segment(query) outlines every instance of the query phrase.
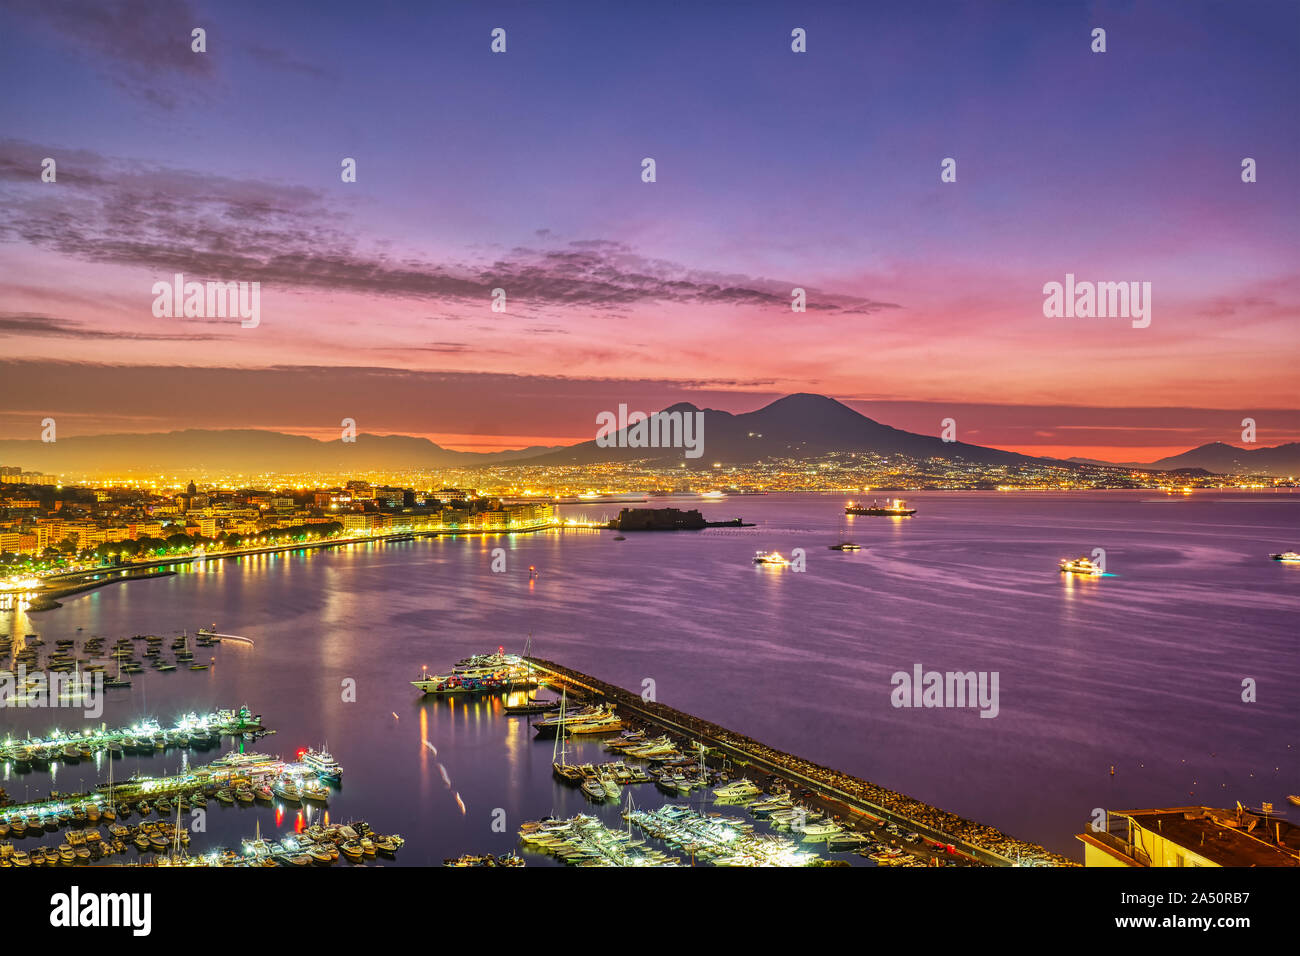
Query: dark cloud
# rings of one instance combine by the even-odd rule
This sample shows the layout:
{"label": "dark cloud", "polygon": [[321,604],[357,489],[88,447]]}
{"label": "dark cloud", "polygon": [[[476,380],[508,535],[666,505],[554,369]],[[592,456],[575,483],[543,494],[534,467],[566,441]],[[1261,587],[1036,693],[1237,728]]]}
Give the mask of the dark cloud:
{"label": "dark cloud", "polygon": [[[793,283],[686,269],[677,263],[641,256],[625,243],[599,239],[573,241],[556,250],[517,248],[488,265],[457,266],[363,250],[342,223],[347,219],[320,192],[303,187],[217,177],[77,153],[74,173],[57,190],[35,178],[41,157],[59,151],[25,142],[0,141],[0,189],[11,211],[0,235],[85,261],[140,267],[165,275],[180,271],[200,279],[255,281],[280,287],[463,302],[486,302],[494,288],[505,288],[512,303],[618,311],[644,303],[788,307]],[[900,306],[858,297],[837,296],[808,289],[810,311],[868,313]]]}
{"label": "dark cloud", "polygon": [[60,0],[11,0],[7,8],[100,64],[112,81],[124,90],[168,110],[176,106],[185,80],[207,81],[216,73],[211,53],[194,53],[191,48],[191,31],[198,26],[211,32],[212,22],[184,0]]}
{"label": "dark cloud", "polygon": [[220,336],[189,333],[181,334],[134,333],[102,330],[86,324],[41,314],[0,312],[0,334],[38,336],[43,338],[102,339],[147,341],[205,341],[218,340]]}

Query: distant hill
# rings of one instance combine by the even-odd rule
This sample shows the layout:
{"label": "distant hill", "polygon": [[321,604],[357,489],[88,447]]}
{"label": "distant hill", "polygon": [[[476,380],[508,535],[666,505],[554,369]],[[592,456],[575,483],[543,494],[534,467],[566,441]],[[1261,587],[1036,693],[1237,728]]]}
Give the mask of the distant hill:
{"label": "distant hill", "polygon": [[[689,460],[681,449],[601,447],[593,440],[533,457],[534,464],[584,464],[633,459],[664,458],[706,467],[714,462],[748,462],[779,457],[810,458],[833,452],[873,452],[884,455],[897,454],[920,458],[932,457],[986,464],[1014,464],[1039,463],[1070,464],[1052,459],[1043,459],[960,442],[945,442],[939,437],[920,435],[881,424],[828,397],[800,392],[780,399],[754,412],[735,414],[710,409],[704,410],[703,457]],[[664,412],[692,414],[701,410],[686,402],[665,408]]]}
{"label": "distant hill", "polygon": [[[1300,475],[1300,443],[1288,443],[1276,446],[1253,449],[1240,448],[1221,442],[1214,442],[1150,463],[1119,463],[1126,467],[1165,471],[1201,469],[1214,474],[1250,474],[1288,477]],[[1070,460],[1084,464],[1108,464],[1089,459],[1078,458]]]}
{"label": "distant hill", "polygon": [[[1050,464],[1137,468],[1186,473],[1300,475],[1300,443],[1248,450],[1217,442],[1149,464],[1041,458],[909,432],[879,423],[837,401],[821,395],[800,393],[786,396],[752,412],[737,414],[709,409],[703,410],[703,456],[687,459],[682,448],[599,447],[594,439],[566,447],[533,447],[489,454],[447,450],[426,439],[397,435],[360,434],[353,444],[270,431],[192,429],[168,432],[69,437],[50,444],[34,440],[0,440],[0,464],[21,466],[24,470],[57,474],[184,475],[190,473],[334,473],[419,470],[513,463],[576,465],[639,459],[685,462],[692,467],[709,467],[714,462],[741,463],[778,458],[810,459],[834,452],[859,452],[961,461],[985,465]],[[662,411],[690,415],[702,411],[690,403],[680,403]]]}
{"label": "distant hill", "polygon": [[309,437],[262,430],[222,430],[192,429],[162,433],[141,433],[67,437],[48,444],[37,440],[0,440],[0,464],[19,465],[26,471],[58,474],[105,473],[114,474],[259,473],[394,471],[469,466],[498,462],[506,458],[521,461],[553,449],[544,446],[494,453],[459,452],[445,449],[426,439],[407,436],[359,434],[355,443],[317,440]]}

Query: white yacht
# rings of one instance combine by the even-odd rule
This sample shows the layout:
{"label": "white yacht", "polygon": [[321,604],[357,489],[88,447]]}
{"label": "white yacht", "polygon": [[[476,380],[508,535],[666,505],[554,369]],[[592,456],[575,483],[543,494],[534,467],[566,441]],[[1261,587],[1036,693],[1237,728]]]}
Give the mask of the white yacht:
{"label": "white yacht", "polygon": [[1059,566],[1062,573],[1071,573],[1086,576],[1100,576],[1104,574],[1103,568],[1099,565],[1094,563],[1085,556],[1081,556],[1075,560],[1062,559]]}
{"label": "white yacht", "polygon": [[738,798],[758,795],[762,792],[761,788],[745,777],[714,789],[714,796],[721,798]]}
{"label": "white yacht", "polygon": [[308,749],[301,756],[301,762],[309,767],[322,777],[341,781],[342,773],[342,768],[328,751]]}
{"label": "white yacht", "polygon": [[802,834],[805,842],[826,840],[842,832],[842,827],[828,820],[808,822],[799,827],[795,827],[796,831]]}

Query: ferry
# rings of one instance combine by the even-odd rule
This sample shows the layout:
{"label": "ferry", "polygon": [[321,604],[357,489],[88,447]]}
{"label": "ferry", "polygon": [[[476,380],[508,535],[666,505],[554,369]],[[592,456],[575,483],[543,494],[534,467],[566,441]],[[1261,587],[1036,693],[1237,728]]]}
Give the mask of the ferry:
{"label": "ferry", "polygon": [[890,516],[911,516],[915,514],[917,509],[907,507],[907,503],[903,499],[892,498],[880,503],[873,499],[870,505],[849,502],[845,508],[845,515]]}
{"label": "ferry", "polygon": [[518,655],[506,654],[500,646],[496,653],[472,656],[459,662],[449,674],[440,676],[423,673],[420,679],[410,682],[425,695],[447,696],[462,694],[474,695],[536,688],[538,682],[524,658]]}
{"label": "ferry", "polygon": [[785,567],[791,563],[778,552],[765,553],[760,551],[754,555],[753,563],[759,565]]}
{"label": "ferry", "polygon": [[317,773],[320,777],[338,781],[342,776],[342,768],[328,751],[308,749],[300,755],[300,761]]}
{"label": "ferry", "polygon": [[1280,561],[1286,563],[1300,563],[1300,553],[1293,551],[1270,554],[1272,560]]}
{"label": "ferry", "polygon": [[1060,571],[1064,573],[1071,573],[1086,576],[1100,576],[1104,574],[1104,570],[1101,566],[1093,563],[1085,555],[1073,560],[1062,559],[1059,565]]}

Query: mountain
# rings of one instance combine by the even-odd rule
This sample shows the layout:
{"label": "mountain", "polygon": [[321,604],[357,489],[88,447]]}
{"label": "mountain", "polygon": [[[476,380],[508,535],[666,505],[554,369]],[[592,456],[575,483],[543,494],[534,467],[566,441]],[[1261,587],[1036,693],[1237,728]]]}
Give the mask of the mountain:
{"label": "mountain", "polygon": [[[642,458],[672,459],[706,467],[715,462],[747,462],[780,457],[813,458],[832,452],[869,452],[962,460],[983,464],[1067,463],[915,434],[881,424],[835,400],[815,394],[802,393],[786,396],[756,411],[738,414],[709,409],[703,410],[703,456],[687,459],[682,449],[601,447],[593,440],[530,458],[530,464],[584,464]],[[665,408],[664,413],[694,414],[702,411],[688,402]],[[626,438],[627,428],[615,433]]]}
{"label": "mountain", "polygon": [[163,433],[117,434],[61,438],[49,444],[36,440],[0,440],[0,463],[21,466],[25,471],[58,474],[131,474],[242,473],[250,475],[265,473],[396,471],[491,464],[508,458],[519,462],[554,449],[545,446],[494,453],[459,452],[445,449],[426,439],[407,436],[358,434],[356,442],[328,441],[271,431],[190,429]]}
{"label": "mountain", "polygon": [[1300,475],[1300,442],[1293,442],[1271,447],[1245,449],[1219,442],[1213,442],[1177,455],[1161,459],[1148,466],[1154,469],[1167,470],[1182,468],[1203,468],[1211,472],[1221,474],[1254,474],[1287,477]]}
{"label": "mountain", "polygon": [[1291,443],[1255,449],[1243,449],[1220,442],[1214,442],[1151,463],[1129,462],[1114,463],[1085,458],[1070,458],[1073,463],[1095,465],[1107,465],[1148,470],[1187,473],[1206,473],[1226,475],[1266,475],[1276,477],[1291,477],[1300,475],[1300,443]]}

